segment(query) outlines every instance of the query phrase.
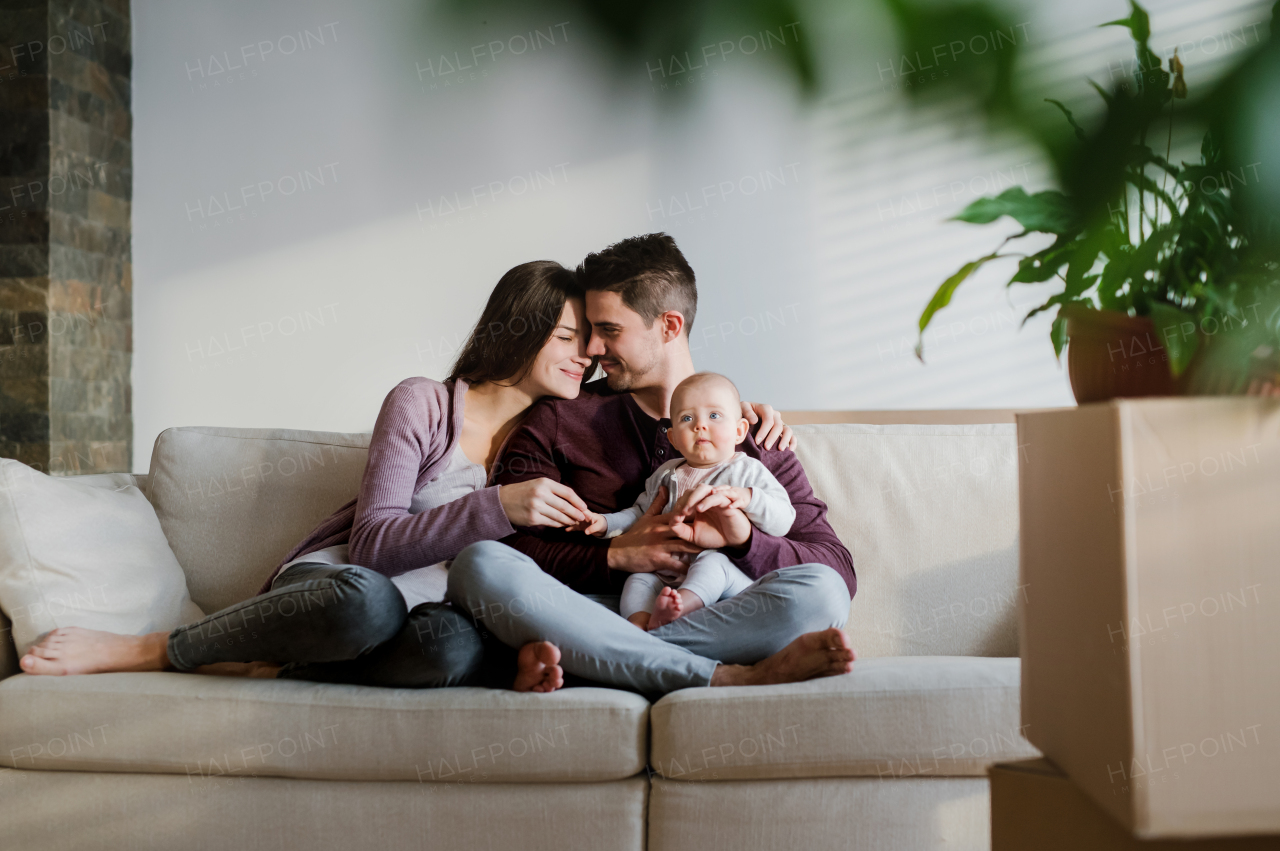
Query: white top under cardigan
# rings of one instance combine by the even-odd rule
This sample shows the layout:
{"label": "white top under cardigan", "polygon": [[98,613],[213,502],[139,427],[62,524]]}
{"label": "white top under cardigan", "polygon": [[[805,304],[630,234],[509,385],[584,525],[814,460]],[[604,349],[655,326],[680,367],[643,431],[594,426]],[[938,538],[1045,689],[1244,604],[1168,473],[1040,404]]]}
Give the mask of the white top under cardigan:
{"label": "white top under cardigan", "polygon": [[[414,514],[441,506],[486,486],[487,477],[483,466],[470,460],[463,451],[460,442],[455,448],[445,469],[436,477],[426,482],[413,496],[407,513]],[[447,583],[447,572],[449,561],[410,570],[391,578],[410,610],[422,602],[440,602],[444,600]],[[313,552],[293,560],[281,568],[280,575],[291,566],[298,564],[350,564],[348,544],[341,544]]]}

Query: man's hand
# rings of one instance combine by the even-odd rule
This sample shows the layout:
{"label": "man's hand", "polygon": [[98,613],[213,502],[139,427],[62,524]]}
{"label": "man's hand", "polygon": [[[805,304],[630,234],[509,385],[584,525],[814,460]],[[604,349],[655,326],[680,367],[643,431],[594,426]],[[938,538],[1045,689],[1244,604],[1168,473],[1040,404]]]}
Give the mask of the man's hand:
{"label": "man's hand", "polygon": [[749,542],[753,528],[749,520],[738,505],[743,495],[735,491],[745,491],[748,501],[750,497],[749,489],[726,487],[714,488],[703,483],[682,496],[671,513],[671,528],[677,537],[707,550],[742,546]]}
{"label": "man's hand", "polygon": [[756,441],[763,449],[773,449],[776,442],[778,450],[794,450],[797,443],[796,438],[790,427],[785,424],[780,415],[770,404],[743,402],[741,404],[743,417],[751,424],[760,424],[756,432]]}
{"label": "man's hand", "polygon": [[714,508],[744,509],[749,505],[752,498],[752,489],[727,485],[709,485],[704,483],[696,486],[682,495],[670,512],[673,524],[683,522],[687,517],[708,511]]}
{"label": "man's hand", "polygon": [[751,501],[753,492],[751,488],[726,485],[719,485],[712,488],[712,494],[722,494],[729,498],[729,502],[726,508],[733,508],[745,510],[749,505]]}
{"label": "man's hand", "polygon": [[661,513],[668,499],[666,486],[660,488],[649,509],[628,531],[612,539],[607,554],[609,568],[631,573],[641,573],[665,570],[680,573],[688,571],[689,555],[702,551],[703,547],[684,539],[672,528],[671,517]]}
{"label": "man's hand", "polygon": [[753,528],[749,520],[741,510],[720,506],[695,515],[686,523],[674,523],[671,527],[674,533],[681,539],[695,545],[700,549],[721,549],[745,546],[750,540]]}

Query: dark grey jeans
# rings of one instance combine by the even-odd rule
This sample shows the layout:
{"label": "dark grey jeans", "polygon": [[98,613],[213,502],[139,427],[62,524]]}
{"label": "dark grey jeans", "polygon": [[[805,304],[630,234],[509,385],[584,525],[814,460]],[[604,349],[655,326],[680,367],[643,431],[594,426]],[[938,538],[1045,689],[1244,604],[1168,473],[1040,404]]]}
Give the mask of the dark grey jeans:
{"label": "dark grey jeans", "polygon": [[181,671],[219,662],[267,661],[283,664],[277,678],[404,688],[429,688],[471,685],[510,687],[515,675],[515,652],[473,623],[471,619],[443,603],[422,603],[409,612],[399,591],[388,578],[368,568],[351,565],[297,564],[282,572],[268,592],[172,631],[168,643],[168,660]]}

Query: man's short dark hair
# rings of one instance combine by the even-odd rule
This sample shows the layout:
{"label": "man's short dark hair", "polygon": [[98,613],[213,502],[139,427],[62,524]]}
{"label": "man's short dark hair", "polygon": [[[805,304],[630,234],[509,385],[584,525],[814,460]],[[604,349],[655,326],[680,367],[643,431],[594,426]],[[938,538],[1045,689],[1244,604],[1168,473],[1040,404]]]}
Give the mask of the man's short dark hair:
{"label": "man's short dark hair", "polygon": [[672,237],[664,233],[655,233],[625,239],[601,251],[587,255],[577,269],[578,281],[588,291],[605,291],[618,293],[627,307],[639,314],[649,327],[662,312],[675,310],[684,316],[684,333],[688,336],[694,321],[697,304],[697,293],[694,273]]}

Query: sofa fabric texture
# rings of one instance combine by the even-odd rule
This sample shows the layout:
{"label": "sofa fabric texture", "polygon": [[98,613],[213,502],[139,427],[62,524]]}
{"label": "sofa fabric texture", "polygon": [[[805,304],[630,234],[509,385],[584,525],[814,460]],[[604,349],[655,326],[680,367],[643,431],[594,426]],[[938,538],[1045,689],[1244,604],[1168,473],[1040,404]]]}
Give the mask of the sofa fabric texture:
{"label": "sofa fabric texture", "polygon": [[795,426],[799,441],[797,453],[817,495],[829,505],[829,522],[852,553],[860,581],[846,628],[861,659],[884,656],[1017,656],[1018,542],[1017,476],[1019,451],[1015,425],[838,425]]}
{"label": "sofa fabric texture", "polygon": [[168,773],[198,776],[226,774],[322,779],[434,781],[448,783],[544,782],[601,782],[631,777],[644,769],[647,757],[649,703],[636,694],[610,689],[567,689],[545,696],[476,688],[412,690],[168,673],[134,673],[69,677],[16,676],[0,682],[0,752],[11,767],[26,769]]}
{"label": "sofa fabric texture", "polygon": [[651,713],[653,736],[651,766],[661,776],[682,780],[787,778],[838,776],[903,777],[984,776],[991,761],[1024,759],[1039,754],[1021,734],[1018,708],[1019,660],[972,657],[885,657],[858,661],[852,674],[778,686],[687,689],[671,693],[654,704]]}
{"label": "sofa fabric texture", "polygon": [[208,613],[251,597],[284,556],[317,525],[357,494],[367,458],[368,434],[346,434],[290,430],[187,427],[168,429],[157,438],[151,461],[149,495],[175,555],[187,573],[192,599]]}
{"label": "sofa fabric texture", "polygon": [[121,851],[223,851],[230,849],[304,849],[308,851],[352,851],[356,849],[520,849],[524,851],[644,851],[649,783],[643,776],[606,783],[438,783],[293,780],[243,776],[207,777],[143,774],[16,771],[0,773],[4,797],[5,847],[30,851],[83,851],[88,848]]}
{"label": "sofa fabric texture", "polygon": [[950,851],[987,851],[991,848],[986,778],[910,778],[906,779],[850,778],[706,782],[686,782],[657,778],[653,779],[649,805],[649,851],[708,851],[712,849],[871,849],[878,851],[918,851],[923,848]]}

